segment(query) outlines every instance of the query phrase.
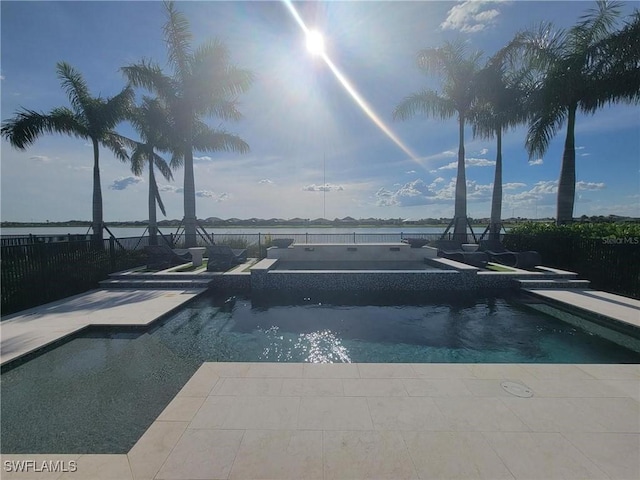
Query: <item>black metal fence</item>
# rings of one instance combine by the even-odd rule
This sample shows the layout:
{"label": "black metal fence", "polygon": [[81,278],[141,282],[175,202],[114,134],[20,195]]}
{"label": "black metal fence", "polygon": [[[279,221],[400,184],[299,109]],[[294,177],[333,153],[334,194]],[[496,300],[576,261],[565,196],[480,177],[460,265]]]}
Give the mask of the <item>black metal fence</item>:
{"label": "black metal fence", "polygon": [[640,240],[635,238],[619,239],[605,239],[570,237],[562,235],[539,235],[535,236],[506,234],[502,239],[506,247],[513,250],[536,250],[541,254],[544,265],[576,272],[581,278],[590,280],[592,288],[635,298],[640,298]]}
{"label": "black metal fence", "polygon": [[[144,251],[147,239],[109,239],[104,241],[102,245],[96,245],[92,240],[5,245],[1,246],[0,268],[1,286],[1,307],[3,315],[80,293],[97,287],[99,281],[107,278],[107,274],[145,264],[146,258]],[[132,248],[135,241],[137,248]]]}

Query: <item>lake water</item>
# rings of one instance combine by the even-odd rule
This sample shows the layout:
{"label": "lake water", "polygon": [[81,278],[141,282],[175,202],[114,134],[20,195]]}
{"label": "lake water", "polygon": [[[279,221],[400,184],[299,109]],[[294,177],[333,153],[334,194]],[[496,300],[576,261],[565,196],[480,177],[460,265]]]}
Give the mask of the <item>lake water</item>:
{"label": "lake water", "polygon": [[[387,233],[410,232],[430,234],[442,233],[446,227],[395,226],[391,227],[346,227],[342,228],[324,227],[293,227],[289,226],[277,227],[259,227],[255,228],[239,227],[206,228],[207,232],[215,234],[260,234],[306,233],[334,234],[355,233]],[[43,236],[54,235],[79,234],[91,233],[88,227],[21,227],[17,228],[0,228],[0,235],[22,235],[26,236],[30,234]],[[137,237],[147,234],[144,227],[108,227],[117,238]],[[164,235],[176,232],[176,227],[164,227],[160,229]],[[483,227],[478,227],[473,229],[478,234],[483,232]]]}

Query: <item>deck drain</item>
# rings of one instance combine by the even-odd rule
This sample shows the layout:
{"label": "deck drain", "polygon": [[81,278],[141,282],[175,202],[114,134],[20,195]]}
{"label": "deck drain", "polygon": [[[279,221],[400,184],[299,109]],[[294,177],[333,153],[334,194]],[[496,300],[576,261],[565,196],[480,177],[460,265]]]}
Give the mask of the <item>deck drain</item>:
{"label": "deck drain", "polygon": [[508,393],[518,397],[529,398],[533,396],[532,390],[526,386],[522,384],[510,381],[502,381],[501,384],[502,388]]}

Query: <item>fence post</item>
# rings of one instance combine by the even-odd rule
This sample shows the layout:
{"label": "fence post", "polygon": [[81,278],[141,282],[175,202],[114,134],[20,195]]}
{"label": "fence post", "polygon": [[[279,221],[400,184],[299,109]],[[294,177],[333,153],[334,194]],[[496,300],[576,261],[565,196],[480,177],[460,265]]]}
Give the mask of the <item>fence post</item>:
{"label": "fence post", "polygon": [[259,231],[258,236],[258,257],[259,259],[263,258],[262,255],[261,238],[261,234]]}
{"label": "fence post", "polygon": [[114,238],[110,236],[109,241],[109,248],[110,266],[111,272],[115,271],[116,266],[115,249],[115,245]]}
{"label": "fence post", "polygon": [[306,244],[310,243],[308,241],[308,232],[305,232],[305,244]]}

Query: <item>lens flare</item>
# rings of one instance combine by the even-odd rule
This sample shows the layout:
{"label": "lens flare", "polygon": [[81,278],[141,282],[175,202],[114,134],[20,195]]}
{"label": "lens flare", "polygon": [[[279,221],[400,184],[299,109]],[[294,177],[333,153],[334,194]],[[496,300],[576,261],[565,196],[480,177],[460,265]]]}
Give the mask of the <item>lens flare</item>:
{"label": "lens flare", "polygon": [[[414,161],[422,166],[418,156],[413,153],[379,117],[346,77],[330,59],[324,49],[324,43],[322,43],[322,50],[316,55],[320,56],[329,67],[336,78],[357,104],[375,125],[405,153]],[[301,28],[307,39],[307,45],[309,49],[309,40],[311,34],[316,33],[320,36],[320,40],[322,40],[321,34],[309,30],[293,5],[290,0],[283,0],[285,5]]]}

